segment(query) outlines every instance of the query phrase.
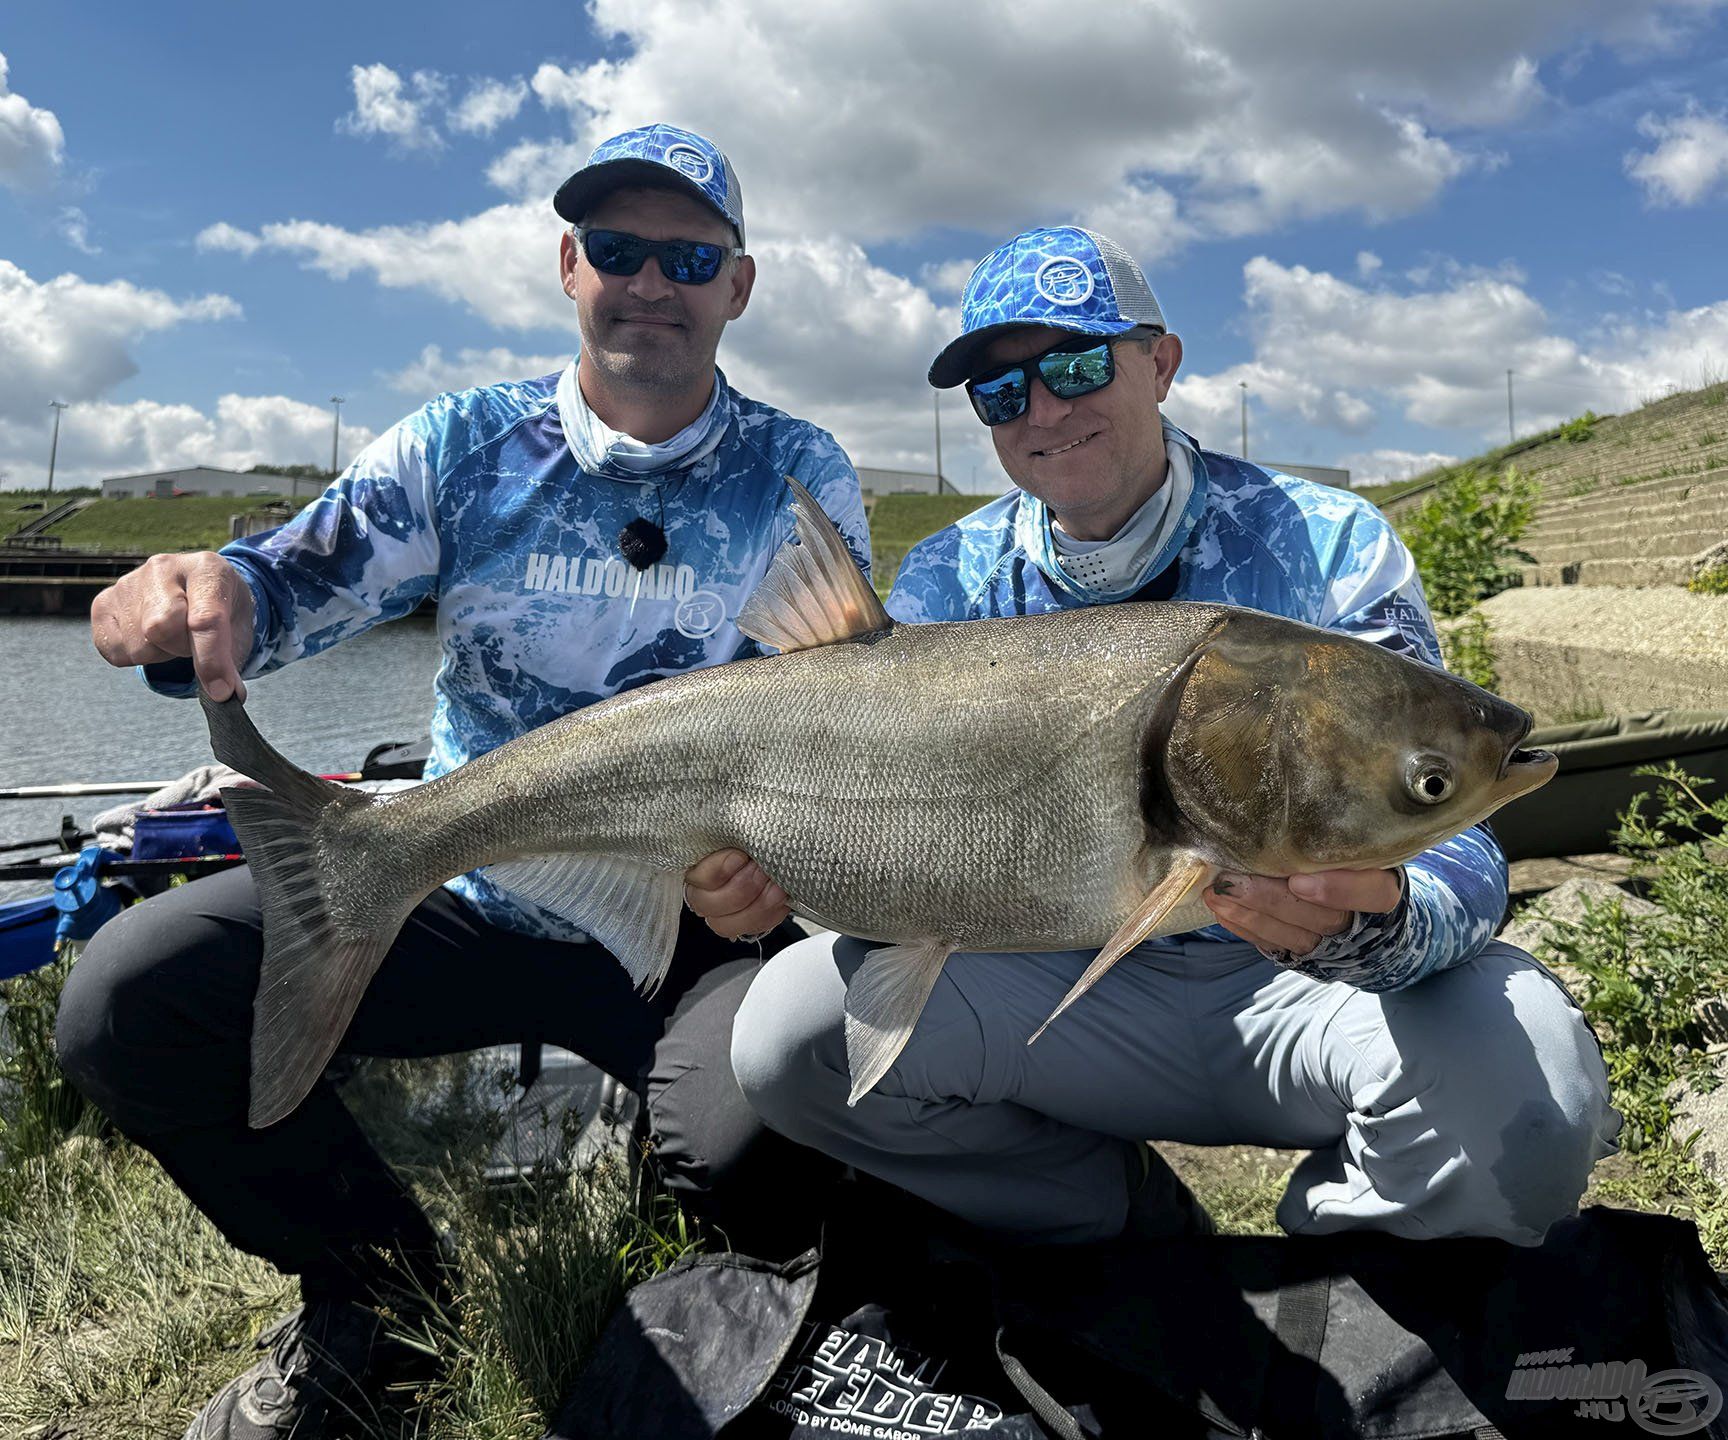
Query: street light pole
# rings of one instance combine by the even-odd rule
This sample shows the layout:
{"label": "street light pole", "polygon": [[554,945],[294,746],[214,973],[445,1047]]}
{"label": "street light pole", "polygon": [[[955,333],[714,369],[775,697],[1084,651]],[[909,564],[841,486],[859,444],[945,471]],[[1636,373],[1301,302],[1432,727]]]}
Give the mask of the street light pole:
{"label": "street light pole", "polygon": [[65,402],[54,401],[49,403],[55,412],[47,486],[48,493],[52,492],[57,453],[58,434],[60,426],[60,412],[69,407]]}
{"label": "street light pole", "polygon": [[940,390],[933,390],[933,411],[935,434],[935,458],[938,495],[944,493],[944,482],[942,472],[940,418],[939,406]]}
{"label": "street light pole", "polygon": [[1241,392],[1241,456],[1245,461],[1248,457],[1248,429],[1247,408],[1248,388],[1245,381],[1238,381]]}
{"label": "street light pole", "polygon": [[338,448],[340,428],[340,409],[346,397],[332,396],[331,401],[334,407],[334,428],[333,432],[331,469],[333,477],[339,472],[338,457]]}
{"label": "street light pole", "polygon": [[1514,443],[1515,439],[1513,401],[1513,371],[1509,368],[1506,372],[1507,380],[1508,444]]}

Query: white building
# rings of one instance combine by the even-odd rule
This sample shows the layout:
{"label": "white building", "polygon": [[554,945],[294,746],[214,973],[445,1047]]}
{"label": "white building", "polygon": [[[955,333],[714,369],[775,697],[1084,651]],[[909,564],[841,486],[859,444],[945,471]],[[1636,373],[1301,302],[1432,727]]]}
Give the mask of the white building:
{"label": "white building", "polygon": [[1347,468],[1327,467],[1303,464],[1284,464],[1268,461],[1254,461],[1267,469],[1343,489],[1350,489],[1350,472]]}
{"label": "white building", "polygon": [[952,483],[931,473],[903,471],[859,466],[856,470],[864,496],[874,498],[890,494],[907,493],[936,494],[957,492]]}
{"label": "white building", "polygon": [[103,499],[155,497],[168,498],[178,495],[195,496],[312,498],[322,491],[324,481],[264,473],[238,473],[205,466],[196,466],[160,472],[104,478],[100,484]]}

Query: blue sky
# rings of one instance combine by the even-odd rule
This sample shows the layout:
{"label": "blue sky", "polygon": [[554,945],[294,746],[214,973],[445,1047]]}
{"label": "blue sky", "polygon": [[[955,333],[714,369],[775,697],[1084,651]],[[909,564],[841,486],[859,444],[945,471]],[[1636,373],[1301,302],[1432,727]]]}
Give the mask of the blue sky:
{"label": "blue sky", "polygon": [[[1359,478],[1398,474],[1505,439],[1505,370],[1513,368],[1519,430],[1728,376],[1728,4],[1723,0],[1330,1],[1163,0],[1089,6],[880,0],[872,5],[595,1],[500,26],[471,4],[11,8],[0,34],[0,485],[43,482],[53,398],[66,401],[57,477],[64,483],[185,463],[327,462],[332,394],[345,395],[343,457],[438,390],[554,368],[575,346],[574,318],[556,283],[552,189],[604,134],[659,118],[705,130],[729,152],[741,178],[760,281],[750,311],[727,335],[721,362],[741,389],[832,428],[861,465],[932,467],[931,399],[921,372],[951,332],[968,264],[1022,226],[1079,220],[1114,236],[1140,258],[1188,355],[1169,411],[1212,446],[1237,449],[1239,381],[1250,386],[1250,453],[1260,459],[1349,465]],[[962,397],[942,397],[944,469],[966,489],[1006,483]]]}

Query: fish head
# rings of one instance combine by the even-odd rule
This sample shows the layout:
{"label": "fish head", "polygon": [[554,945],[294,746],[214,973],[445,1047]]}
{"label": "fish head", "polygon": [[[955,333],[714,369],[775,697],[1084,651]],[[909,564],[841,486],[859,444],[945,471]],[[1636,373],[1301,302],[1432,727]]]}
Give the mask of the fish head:
{"label": "fish head", "polygon": [[1376,868],[1398,864],[1481,821],[1508,801],[1545,783],[1558,769],[1553,754],[1521,748],[1532,718],[1512,703],[1456,676],[1362,640],[1251,612],[1242,612],[1223,621],[1189,659],[1148,732],[1142,765],[1142,801],[1149,825],[1165,832],[1180,831],[1218,862],[1258,874],[1283,875],[1335,868]]}

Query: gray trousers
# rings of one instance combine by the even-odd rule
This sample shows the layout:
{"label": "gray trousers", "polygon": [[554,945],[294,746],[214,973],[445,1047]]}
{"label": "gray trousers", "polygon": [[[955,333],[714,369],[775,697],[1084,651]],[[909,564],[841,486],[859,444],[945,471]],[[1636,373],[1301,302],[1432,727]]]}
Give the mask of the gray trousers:
{"label": "gray trousers", "polygon": [[1410,1237],[1477,1235],[1536,1245],[1552,1222],[1574,1211],[1595,1161],[1615,1151],[1618,1128],[1600,1048],[1578,1006],[1549,972],[1520,950],[1494,941],[1476,959],[1384,995],[1283,970],[1246,944],[1192,943],[1178,956],[1130,954],[1030,1048],[1026,1043],[1095,952],[952,955],[902,1056],[874,1090],[849,1109],[842,1006],[845,985],[870,948],[858,940],[820,934],[784,950],[756,977],[734,1022],[732,1062],[743,1093],[772,1129],[899,1186],[978,1225],[1042,1241],[1081,1242],[1120,1234],[1145,1140],[1306,1148],[1277,1209],[1279,1225],[1297,1235],[1364,1227]]}

